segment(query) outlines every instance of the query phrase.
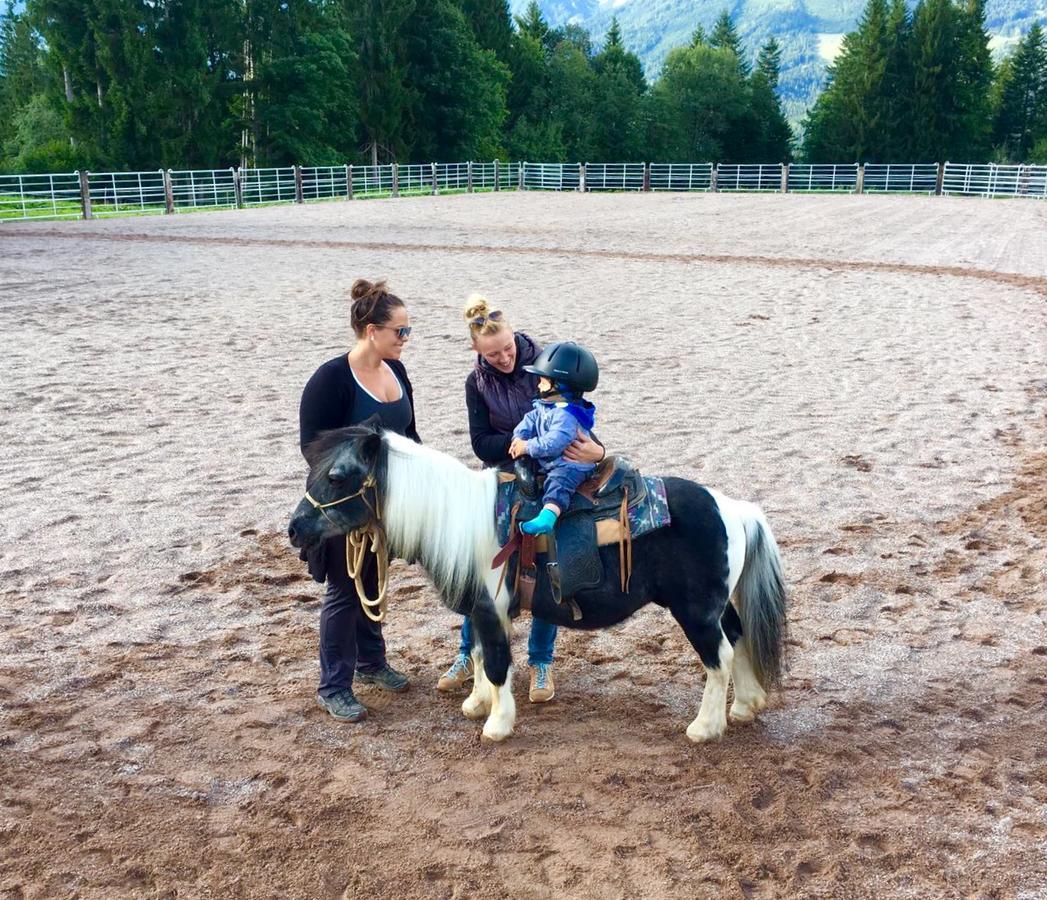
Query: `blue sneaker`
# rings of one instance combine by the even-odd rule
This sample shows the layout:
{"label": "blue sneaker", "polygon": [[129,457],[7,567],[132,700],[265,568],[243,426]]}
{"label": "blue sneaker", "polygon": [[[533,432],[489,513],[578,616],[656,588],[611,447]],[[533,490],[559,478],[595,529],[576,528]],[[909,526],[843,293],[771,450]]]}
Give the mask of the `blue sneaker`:
{"label": "blue sneaker", "polygon": [[536,517],[520,524],[520,530],[525,533],[532,535],[547,534],[553,531],[558,517],[551,509],[543,509]]}

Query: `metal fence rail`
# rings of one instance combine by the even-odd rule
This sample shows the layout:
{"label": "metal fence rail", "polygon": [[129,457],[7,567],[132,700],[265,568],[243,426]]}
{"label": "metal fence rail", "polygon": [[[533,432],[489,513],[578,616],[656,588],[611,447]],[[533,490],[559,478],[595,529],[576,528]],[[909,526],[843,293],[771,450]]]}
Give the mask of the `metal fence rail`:
{"label": "metal fence rail", "polygon": [[499,190],[513,190],[519,188],[523,163],[519,162],[509,162],[499,165]]}
{"label": "metal fence rail", "polygon": [[400,194],[425,193],[432,193],[434,177],[432,164],[416,164],[408,165],[398,165],[398,189]]}
{"label": "metal fence rail", "polygon": [[495,184],[495,177],[496,165],[493,161],[482,163],[472,163],[472,181],[474,190],[490,190],[494,188]]}
{"label": "metal fence rail", "polygon": [[522,162],[523,172],[522,179],[524,188],[530,190],[552,190],[556,191],[579,190],[581,176],[579,164],[543,163]]}
{"label": "metal fence rail", "polygon": [[22,219],[50,219],[79,218],[82,214],[79,173],[75,172],[39,175],[0,175],[0,221]]}
{"label": "metal fence rail", "polygon": [[933,194],[937,191],[939,167],[937,163],[925,164],[878,164],[866,163],[864,169],[863,192],[925,193]]}
{"label": "metal fence rail", "polygon": [[393,189],[393,168],[392,164],[373,166],[353,166],[351,170],[353,186],[353,197],[359,197],[372,196],[382,194],[391,194]]}
{"label": "metal fence rail", "polygon": [[448,164],[436,163],[435,168],[438,192],[465,191],[469,188],[469,163],[452,163]]}
{"label": "metal fence rail", "polygon": [[303,201],[335,199],[345,199],[348,194],[348,166],[339,166],[313,167],[304,167],[300,168]]}
{"label": "metal fence rail", "polygon": [[585,163],[585,190],[590,191],[644,191],[646,175],[646,163]]}
{"label": "metal fence rail", "polygon": [[716,191],[746,191],[751,192],[780,191],[782,187],[782,176],[783,168],[781,164],[720,164],[716,171]]}
{"label": "metal fence rail", "polygon": [[817,164],[609,163],[545,163],[492,161],[478,162],[223,169],[0,175],[0,222],[33,219],[85,218],[185,211],[322,200],[486,190],[617,191],[753,191],[890,192],[1047,199],[1047,165],[1018,165],[938,163],[896,164]]}
{"label": "metal fence rail", "polygon": [[132,214],[165,213],[167,208],[164,170],[138,172],[87,172],[90,202],[93,216],[100,217]]}
{"label": "metal fence rail", "polygon": [[222,170],[172,170],[168,172],[173,210],[177,212],[194,210],[204,208],[232,208],[237,205],[236,200],[235,178],[233,168]]}
{"label": "metal fence rail", "polygon": [[946,194],[994,197],[1026,197],[1047,198],[1047,166],[980,164],[960,164],[945,162],[942,180],[942,193]]}
{"label": "metal fence rail", "polygon": [[651,163],[649,183],[651,191],[671,191],[678,192],[711,190],[713,185],[713,163],[676,164]]}
{"label": "metal fence rail", "polygon": [[859,163],[851,164],[794,164],[787,167],[787,190],[806,192],[853,192],[858,189]]}
{"label": "metal fence rail", "polygon": [[246,206],[295,202],[296,194],[295,171],[294,167],[281,167],[277,168],[246,168],[240,170],[240,177],[242,204]]}

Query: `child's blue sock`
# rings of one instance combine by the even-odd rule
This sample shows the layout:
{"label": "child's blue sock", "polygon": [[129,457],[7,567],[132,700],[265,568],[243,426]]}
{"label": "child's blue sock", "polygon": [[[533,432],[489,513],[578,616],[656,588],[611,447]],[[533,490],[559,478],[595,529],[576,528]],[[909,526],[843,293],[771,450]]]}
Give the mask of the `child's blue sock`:
{"label": "child's blue sock", "polygon": [[544,507],[541,512],[531,520],[521,523],[520,528],[522,532],[533,535],[552,533],[558,516],[550,509]]}

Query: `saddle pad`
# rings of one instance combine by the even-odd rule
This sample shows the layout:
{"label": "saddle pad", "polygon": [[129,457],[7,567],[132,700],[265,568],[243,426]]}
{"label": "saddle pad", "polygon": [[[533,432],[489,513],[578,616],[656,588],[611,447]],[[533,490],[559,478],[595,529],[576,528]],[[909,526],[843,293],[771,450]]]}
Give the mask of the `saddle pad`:
{"label": "saddle pad", "polygon": [[[634,539],[671,523],[664,482],[662,478],[657,476],[643,476],[647,491],[644,500],[628,509],[631,535]],[[511,514],[515,485],[512,481],[499,482],[495,508],[495,524],[499,544],[503,546],[508,542]],[[612,525],[616,535],[619,531],[616,521],[610,522],[605,520],[597,523],[598,530],[604,530],[601,526],[607,524]],[[598,543],[607,543],[611,541],[601,539]]]}

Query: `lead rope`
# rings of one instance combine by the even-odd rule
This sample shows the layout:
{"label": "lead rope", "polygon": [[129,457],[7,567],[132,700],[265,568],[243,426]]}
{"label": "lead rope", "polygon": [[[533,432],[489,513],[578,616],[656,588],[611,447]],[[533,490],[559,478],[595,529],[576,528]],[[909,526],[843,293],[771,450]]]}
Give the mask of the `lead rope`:
{"label": "lead rope", "polygon": [[[322,505],[307,491],[305,496],[309,503],[331,522],[327,509],[361,496],[375,517],[374,521],[345,535],[345,555],[347,574],[353,579],[363,612],[373,622],[380,623],[384,621],[387,608],[387,592],[389,557],[385,532],[380,523],[381,515],[376,481],[372,472],[364,479],[359,490],[337,500]],[[375,555],[378,571],[378,597],[373,599],[368,597],[363,581],[364,562],[369,542],[371,552]],[[367,489],[373,490],[374,504],[369,501],[366,494]]]}
{"label": "lead rope", "polygon": [[[380,623],[384,621],[387,610],[387,593],[389,558],[384,529],[377,523],[372,523],[366,527],[347,533],[345,546],[347,574],[353,578],[363,613],[373,622]],[[375,555],[378,570],[377,577],[377,586],[378,594],[376,598],[369,598],[363,582],[363,571],[368,550]]]}

